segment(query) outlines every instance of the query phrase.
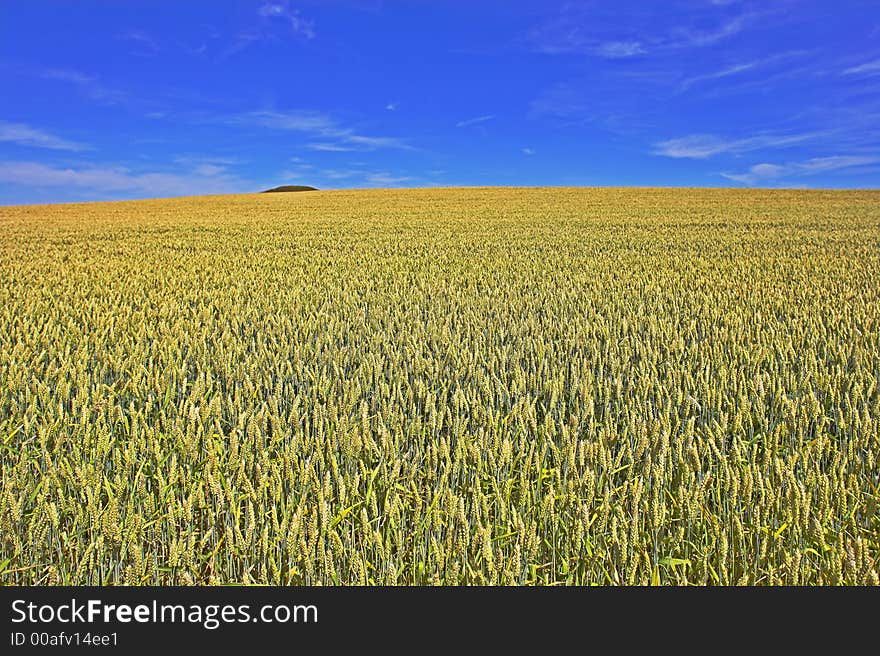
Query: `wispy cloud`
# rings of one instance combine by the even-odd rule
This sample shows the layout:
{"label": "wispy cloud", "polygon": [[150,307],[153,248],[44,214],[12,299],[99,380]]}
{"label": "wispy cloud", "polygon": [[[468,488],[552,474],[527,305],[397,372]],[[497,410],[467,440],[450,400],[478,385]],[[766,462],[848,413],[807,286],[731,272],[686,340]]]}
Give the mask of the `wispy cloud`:
{"label": "wispy cloud", "polygon": [[363,172],[356,170],[347,170],[325,169],[320,171],[320,174],[329,179],[336,180],[347,179],[361,175],[363,175]]}
{"label": "wispy cloud", "polygon": [[69,69],[43,69],[39,74],[42,78],[47,79],[58,80],[82,85],[89,84],[96,82],[96,78],[80,71]]}
{"label": "wispy cloud", "polygon": [[299,111],[283,112],[266,110],[252,112],[229,119],[234,123],[256,125],[275,130],[298,132],[321,138],[321,142],[314,142],[307,145],[310,149],[329,151],[364,150],[373,150],[382,148],[397,149],[413,149],[408,143],[396,137],[364,135],[359,133],[352,128],[344,126],[328,115],[311,111]]}
{"label": "wispy cloud", "polygon": [[410,176],[401,176],[386,172],[375,172],[366,175],[365,179],[368,184],[374,186],[388,186],[397,185],[404,182],[408,182],[414,179]]}
{"label": "wispy cloud", "polygon": [[590,55],[613,59],[630,57],[645,52],[645,46],[640,39],[628,38],[617,38],[594,29],[595,17],[583,7],[572,4],[565,4],[559,14],[531,29],[525,38],[526,45],[534,52],[552,55]]}
{"label": "wispy cloud", "polygon": [[863,166],[880,162],[880,157],[868,156],[831,156],[827,157],[813,158],[799,165],[799,169],[809,174],[859,166]]}
{"label": "wispy cloud", "polygon": [[193,154],[187,154],[174,157],[173,161],[178,164],[188,167],[198,168],[201,167],[210,167],[218,172],[224,171],[230,166],[242,163],[242,160],[236,157],[223,156],[219,155]]}
{"label": "wispy cloud", "polygon": [[675,158],[703,159],[724,153],[732,153],[736,154],[765,149],[785,147],[804,142],[817,137],[818,133],[805,133],[788,135],[770,134],[765,134],[739,139],[727,139],[713,135],[703,134],[698,134],[666,140],[656,144],[654,154]]}
{"label": "wispy cloud", "polygon": [[760,16],[757,12],[749,12],[728,19],[722,22],[714,29],[704,30],[689,28],[681,28],[674,30],[668,44],[675,47],[691,47],[712,45],[742,32],[748,24]]}
{"label": "wispy cloud", "polygon": [[9,142],[24,146],[67,151],[81,151],[91,149],[88,145],[67,140],[25,124],[8,122],[0,120],[0,142]]}
{"label": "wispy cloud", "polygon": [[258,7],[258,15],[268,19],[279,19],[284,21],[289,24],[293,32],[307,39],[313,39],[315,36],[313,21],[307,20],[302,17],[297,10],[290,8],[286,2],[268,2]]}
{"label": "wispy cloud", "polygon": [[880,162],[880,157],[847,155],[814,158],[801,162],[794,162],[781,165],[766,163],[756,164],[743,173],[722,173],[721,175],[727,179],[749,185],[754,185],[778,180],[782,178],[794,178],[813,175],[822,173],[871,165]]}
{"label": "wispy cloud", "polygon": [[254,191],[254,184],[229,173],[225,168],[204,166],[181,172],[134,172],[124,167],[97,167],[89,165],[62,168],[31,161],[0,161],[0,182],[32,188],[63,188],[67,190],[78,190],[95,196],[105,194],[135,194],[145,196],[174,196]]}
{"label": "wispy cloud", "polygon": [[615,59],[631,57],[646,53],[645,48],[641,42],[637,41],[611,41],[599,44],[593,49],[594,54],[598,55],[605,58]]}
{"label": "wispy cloud", "polygon": [[[608,23],[596,21],[595,8],[567,3],[558,15],[532,29],[525,39],[533,51],[548,54],[579,54],[611,59],[621,59],[666,51],[711,46],[739,34],[765,14],[759,12],[747,11],[719,20],[715,19],[715,26],[710,28],[698,27],[695,19],[702,17],[699,12],[681,17],[681,23],[659,22],[654,12],[634,11],[628,15],[625,22],[621,20],[609,21],[618,24],[626,24],[628,33],[624,38],[601,28]],[[711,14],[698,24],[713,19]]]}
{"label": "wispy cloud", "polygon": [[299,39],[308,41],[316,37],[313,21],[303,18],[297,10],[291,8],[287,2],[266,2],[258,7],[256,13],[259,18],[259,24],[245,27],[234,36],[229,44],[219,55],[218,60],[223,61],[259,43],[282,43],[292,35]]}
{"label": "wispy cloud", "polygon": [[457,128],[461,128],[481,123],[495,119],[497,115],[484,115],[473,118],[460,121],[454,125]]}
{"label": "wispy cloud", "polygon": [[385,109],[388,111],[396,111],[398,107],[397,103],[390,103],[386,104]]}
{"label": "wispy cloud", "polygon": [[264,39],[264,35],[260,31],[254,30],[242,32],[236,35],[229,46],[219,54],[219,60],[223,61],[243,51],[252,45]]}
{"label": "wispy cloud", "polygon": [[534,155],[536,151],[531,148],[526,147],[522,149],[522,153],[528,156],[530,156]]}
{"label": "wispy cloud", "polygon": [[581,85],[570,82],[564,82],[556,84],[543,92],[540,96],[530,103],[529,114],[533,116],[549,116],[565,118],[579,117],[590,113],[592,107]]}
{"label": "wispy cloud", "polygon": [[123,91],[109,87],[100,82],[97,77],[77,70],[48,68],[35,71],[36,75],[44,79],[55,80],[72,84],[78,87],[82,93],[91,99],[102,104],[115,105],[123,103],[128,99],[128,95]]}
{"label": "wispy cloud", "polygon": [[609,59],[622,59],[646,53],[646,45],[638,40],[603,40],[599,37],[591,34],[576,23],[564,18],[544,26],[536,30],[530,35],[531,49],[536,52],[552,55],[569,54],[591,55]]}
{"label": "wispy cloud", "polygon": [[787,171],[785,166],[763,163],[751,166],[748,172],[739,174],[722,173],[721,175],[728,179],[746,184],[754,184],[760,181],[764,181],[780,177]]}
{"label": "wispy cloud", "polygon": [[116,35],[117,39],[128,41],[137,46],[137,50],[132,51],[132,54],[139,56],[153,56],[160,52],[161,48],[158,42],[150,35],[144,31],[136,30],[129,30]]}
{"label": "wispy cloud", "polygon": [[411,150],[413,148],[400,139],[395,137],[380,137],[355,134],[347,129],[344,133],[338,134],[338,138],[348,143],[361,147],[366,150],[370,150],[384,148]]}
{"label": "wispy cloud", "polygon": [[358,148],[351,146],[337,143],[319,142],[314,142],[305,144],[305,147],[311,150],[325,152],[350,152],[358,150]]}
{"label": "wispy cloud", "polygon": [[298,182],[314,184],[323,188],[346,188],[385,187],[394,186],[418,180],[418,178],[408,175],[404,175],[383,170],[372,170],[359,167],[341,169],[327,168],[321,168],[298,162],[295,169],[281,172],[279,179],[287,183]]}
{"label": "wispy cloud", "polygon": [[235,122],[251,123],[280,130],[304,132],[336,137],[340,129],[335,121],[327,115],[312,111],[294,111],[284,112],[268,110],[250,112],[234,119]]}
{"label": "wispy cloud", "polygon": [[[766,56],[760,59],[729,65],[718,70],[691,76],[682,80],[679,86],[680,90],[684,91],[697,84],[718,80],[740,75],[744,73],[762,70],[811,54],[809,50],[792,50]],[[753,84],[767,84],[775,80],[798,75],[815,69],[800,67],[802,68],[788,69],[778,71],[769,77],[754,81]]]}
{"label": "wispy cloud", "polygon": [[843,75],[855,75],[859,74],[868,75],[880,75],[880,58],[860,65],[848,68],[843,71]]}
{"label": "wispy cloud", "polygon": [[753,61],[745,63],[729,66],[720,70],[690,77],[682,81],[680,86],[683,91],[697,83],[725,78],[751,70],[758,66],[759,62]]}

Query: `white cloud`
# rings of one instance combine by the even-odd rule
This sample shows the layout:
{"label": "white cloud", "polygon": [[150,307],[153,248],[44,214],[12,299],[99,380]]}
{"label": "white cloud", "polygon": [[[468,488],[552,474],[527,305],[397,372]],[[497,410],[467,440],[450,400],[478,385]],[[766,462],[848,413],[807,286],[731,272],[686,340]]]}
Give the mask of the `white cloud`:
{"label": "white cloud", "polygon": [[874,164],[880,162],[880,157],[864,156],[830,156],[810,159],[802,162],[789,163],[782,165],[763,163],[752,166],[744,173],[721,173],[725,178],[748,185],[754,185],[782,178],[807,176],[825,172]]}
{"label": "white cloud", "polygon": [[728,179],[746,184],[754,184],[759,181],[774,179],[783,176],[787,170],[785,166],[776,165],[764,163],[751,166],[747,173],[735,174],[722,173],[721,175]]}
{"label": "white cloud", "polygon": [[297,10],[289,8],[286,3],[273,3],[269,2],[264,4],[258,8],[258,15],[262,17],[271,19],[274,18],[281,19],[289,23],[292,31],[307,39],[315,38],[314,23],[301,17]]}
{"label": "white cloud", "polygon": [[859,74],[876,75],[880,75],[880,59],[878,59],[853,67],[844,70],[843,74],[848,75]]}
{"label": "white cloud", "polygon": [[726,141],[711,135],[691,135],[684,137],[671,139],[657,143],[655,153],[672,158],[684,158],[701,159],[730,150],[732,142]]}
{"label": "white cloud", "polygon": [[676,30],[670,44],[678,47],[687,47],[708,46],[733,36],[742,31],[749,22],[758,17],[757,13],[745,13],[723,22],[717,28],[708,30],[697,30],[690,28]]}
{"label": "white cloud", "polygon": [[308,132],[333,136],[339,129],[336,123],[330,117],[317,112],[305,111],[280,112],[267,110],[251,112],[240,117],[239,122],[249,122],[271,128],[282,130]]}
{"label": "white cloud", "polygon": [[252,112],[229,119],[234,123],[256,125],[276,130],[298,132],[321,138],[321,142],[314,142],[306,146],[310,149],[328,151],[371,150],[383,148],[408,150],[413,148],[400,138],[359,134],[354,129],[341,125],[334,119],[328,115],[312,111],[301,111],[281,112],[268,110]]}
{"label": "white cloud", "polygon": [[186,166],[195,166],[204,164],[208,164],[226,167],[230,165],[240,164],[242,160],[238,158],[234,157],[214,155],[192,154],[180,155],[174,158],[173,162]]}
{"label": "white cloud", "polygon": [[[287,2],[266,2],[258,7],[256,13],[261,19],[258,25],[249,26],[243,29],[234,36],[231,42],[219,55],[219,61],[223,61],[245,50],[258,43],[278,43],[291,33],[295,36],[305,40],[310,40],[315,38],[314,22],[303,18],[297,10],[290,8]],[[203,50],[204,46],[197,51]]]}
{"label": "white cloud", "polygon": [[[761,69],[810,54],[810,51],[800,50],[790,50],[764,57],[760,59],[731,65],[719,70],[697,75],[684,79],[680,84],[680,89],[685,90],[698,83],[731,77],[753,70]],[[782,76],[796,74],[800,68],[775,74],[776,79]]]}
{"label": "white cloud", "polygon": [[351,168],[321,168],[306,164],[299,160],[294,168],[290,170],[282,171],[279,177],[279,181],[289,185],[293,181],[305,184],[312,184],[322,188],[356,188],[397,186],[401,184],[418,180],[418,178],[407,175],[381,170],[372,170],[366,167],[366,163],[360,162],[351,162]]}
{"label": "white cloud", "polygon": [[729,77],[755,68],[759,62],[751,62],[735,65],[713,72],[694,76],[686,79],[680,85],[682,89],[686,89],[695,84],[701,82]]}
{"label": "white cloud", "polygon": [[646,45],[639,41],[600,41],[583,35],[579,29],[574,29],[569,32],[549,37],[536,44],[535,51],[546,54],[583,54],[592,55],[609,59],[622,59],[648,53]]}
{"label": "white cloud", "polygon": [[320,142],[313,142],[305,145],[305,147],[311,150],[326,152],[348,152],[357,151],[357,148],[336,143]]}
{"label": "white cloud", "polygon": [[413,178],[408,176],[396,176],[387,172],[368,173],[365,178],[368,184],[376,186],[385,186],[394,185],[413,180]]}
{"label": "white cloud", "polygon": [[262,40],[264,37],[259,31],[245,31],[237,35],[232,42],[219,56],[219,60],[222,61],[248,48],[253,44]]}
{"label": "white cloud", "polygon": [[643,54],[647,51],[639,41],[613,41],[600,44],[593,49],[594,53],[602,57],[612,59],[632,57],[638,55]]}
{"label": "white cloud", "polygon": [[95,77],[79,71],[68,69],[43,69],[39,75],[43,78],[64,81],[79,84],[86,84],[95,82]]}
{"label": "white cloud", "polygon": [[90,147],[84,144],[66,140],[25,124],[0,121],[0,142],[11,142],[19,145],[57,150],[76,151],[88,150]]}
{"label": "white cloud", "polygon": [[66,82],[76,85],[86,96],[95,101],[103,104],[112,105],[123,103],[128,100],[128,96],[125,92],[105,86],[94,76],[73,69],[43,69],[36,73],[40,78]]}
{"label": "white cloud", "polygon": [[397,138],[391,137],[378,137],[353,134],[347,134],[342,136],[345,141],[352,144],[358,145],[370,150],[381,148],[396,148],[408,149],[412,148]]}
{"label": "white cloud", "polygon": [[481,123],[495,119],[497,115],[485,115],[477,117],[460,121],[454,126],[458,128],[466,127],[472,125]]}
{"label": "white cloud", "polygon": [[880,158],[869,156],[831,156],[829,157],[813,158],[799,165],[801,170],[808,173],[816,173],[850,167],[862,166],[877,163]]}
{"label": "white cloud", "polygon": [[526,147],[522,149],[522,153],[528,156],[534,155],[536,151],[531,148]]}
{"label": "white cloud", "polygon": [[628,32],[638,38],[614,38],[594,17],[595,9],[584,4],[566,3],[558,15],[531,30],[525,39],[534,51],[549,54],[582,54],[614,59],[681,49],[710,46],[734,36],[743,31],[764,14],[756,11],[745,11],[721,21],[715,20],[715,27],[707,29],[693,19],[674,25],[659,19],[656,13],[648,11],[632,11],[625,24]]}
{"label": "white cloud", "polygon": [[346,170],[326,169],[321,171],[322,175],[330,179],[335,180],[346,179],[358,176],[364,174],[360,171],[354,170]]}
{"label": "white cloud", "polygon": [[283,16],[285,12],[285,8],[282,5],[268,3],[261,6],[258,10],[258,14],[262,16]]}
{"label": "white cloud", "polygon": [[141,56],[151,56],[157,54],[161,49],[159,43],[151,36],[145,32],[137,30],[131,30],[118,34],[116,38],[122,40],[129,41],[141,48],[141,49],[132,53]]}
{"label": "white cloud", "polygon": [[398,107],[397,103],[388,103],[384,108],[388,111],[396,111]]}
{"label": "white cloud", "polygon": [[195,167],[193,171],[196,175],[206,177],[215,177],[225,173],[227,167],[213,164],[200,164]]}
{"label": "white cloud", "polygon": [[714,135],[698,134],[666,140],[656,144],[655,154],[676,158],[704,159],[721,153],[740,153],[769,148],[780,148],[807,141],[817,136],[815,132],[791,135],[761,135],[740,139],[725,139]]}
{"label": "white cloud", "polygon": [[558,17],[532,30],[527,38],[534,51],[546,54],[581,54],[597,56],[612,59],[631,57],[646,53],[646,45],[641,41],[629,39],[608,39],[603,35],[591,31],[592,17],[573,6],[568,5]]}
{"label": "white cloud", "polygon": [[559,83],[547,90],[530,104],[530,114],[534,116],[547,115],[567,118],[588,115],[593,108],[581,85],[577,85],[570,83]]}
{"label": "white cloud", "polygon": [[179,173],[161,172],[136,173],[124,167],[99,167],[89,166],[60,168],[37,162],[21,161],[0,161],[0,182],[32,188],[63,188],[67,190],[75,189],[95,194],[135,194],[147,196],[177,196],[254,191],[254,185],[226,172],[224,167],[205,165],[198,166],[191,170]]}

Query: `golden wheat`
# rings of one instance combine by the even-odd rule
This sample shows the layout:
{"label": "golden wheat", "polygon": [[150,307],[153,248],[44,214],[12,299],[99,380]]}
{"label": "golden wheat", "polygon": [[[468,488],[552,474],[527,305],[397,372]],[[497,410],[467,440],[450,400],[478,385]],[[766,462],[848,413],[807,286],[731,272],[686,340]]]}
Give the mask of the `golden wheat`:
{"label": "golden wheat", "polygon": [[715,190],[449,189],[276,194],[115,203],[0,208],[0,465],[0,581],[9,584],[334,584],[877,584],[880,562],[880,192],[721,191]]}

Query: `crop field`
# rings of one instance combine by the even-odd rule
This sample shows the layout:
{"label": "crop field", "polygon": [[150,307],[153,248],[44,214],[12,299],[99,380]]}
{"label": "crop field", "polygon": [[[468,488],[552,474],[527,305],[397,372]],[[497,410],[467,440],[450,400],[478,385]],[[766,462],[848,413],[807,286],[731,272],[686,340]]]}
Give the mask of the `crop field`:
{"label": "crop field", "polygon": [[877,584],[880,571],[880,192],[692,189],[463,188],[263,194],[52,206],[0,207],[0,584],[504,584],[564,585]]}

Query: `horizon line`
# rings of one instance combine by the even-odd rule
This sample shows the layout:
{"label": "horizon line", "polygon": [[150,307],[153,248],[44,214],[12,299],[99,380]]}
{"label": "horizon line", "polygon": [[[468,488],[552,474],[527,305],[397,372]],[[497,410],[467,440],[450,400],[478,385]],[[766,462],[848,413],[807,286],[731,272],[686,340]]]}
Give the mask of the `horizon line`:
{"label": "horizon line", "polygon": [[[296,195],[302,193],[329,192],[402,191],[432,190],[479,189],[594,189],[617,190],[680,190],[760,192],[880,192],[880,187],[799,187],[715,186],[649,185],[543,185],[498,184],[494,185],[430,185],[387,187],[365,187],[315,188],[311,190],[271,193],[270,196]],[[200,198],[219,198],[237,196],[263,196],[268,190],[259,191],[185,195],[179,196],[149,196],[107,200],[58,201],[6,204],[0,202],[0,208],[6,208],[117,203],[127,203]]]}

